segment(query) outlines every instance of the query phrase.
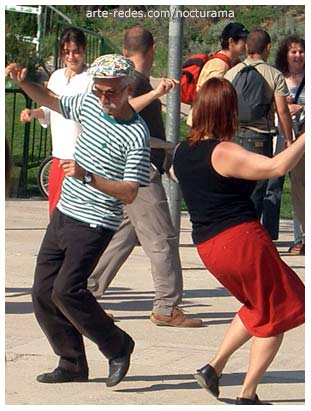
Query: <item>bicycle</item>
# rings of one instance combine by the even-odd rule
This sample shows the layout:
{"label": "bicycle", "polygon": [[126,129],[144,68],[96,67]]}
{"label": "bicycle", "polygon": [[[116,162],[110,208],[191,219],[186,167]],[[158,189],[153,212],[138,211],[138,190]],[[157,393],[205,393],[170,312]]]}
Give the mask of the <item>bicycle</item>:
{"label": "bicycle", "polygon": [[48,199],[48,177],[53,157],[49,156],[43,160],[40,165],[39,168],[37,176],[37,181],[40,192],[45,199]]}

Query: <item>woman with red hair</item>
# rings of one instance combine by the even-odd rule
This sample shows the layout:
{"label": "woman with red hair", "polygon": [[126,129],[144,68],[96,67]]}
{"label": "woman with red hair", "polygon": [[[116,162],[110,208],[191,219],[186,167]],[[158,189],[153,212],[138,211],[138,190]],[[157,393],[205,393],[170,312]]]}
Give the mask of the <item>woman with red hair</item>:
{"label": "woman with red hair", "polygon": [[241,391],[235,402],[238,405],[257,405],[262,404],[256,393],[257,387],[264,373],[273,360],[280,347],[284,332],[304,323],[304,285],[297,275],[281,259],[269,235],[258,220],[251,197],[257,179],[268,179],[283,175],[294,168],[304,153],[304,134],[292,145],[273,158],[266,157],[249,151],[231,141],[238,127],[237,95],[230,82],[221,78],[212,78],[205,83],[198,93],[193,106],[193,121],[190,136],[176,148],[174,160],[174,169],[190,214],[192,225],[192,237],[204,265],[220,282],[225,288],[243,304],[231,323],[216,355],[194,375],[198,383],[215,397],[219,397],[219,379],[230,356],[245,343],[252,338],[248,368]]}

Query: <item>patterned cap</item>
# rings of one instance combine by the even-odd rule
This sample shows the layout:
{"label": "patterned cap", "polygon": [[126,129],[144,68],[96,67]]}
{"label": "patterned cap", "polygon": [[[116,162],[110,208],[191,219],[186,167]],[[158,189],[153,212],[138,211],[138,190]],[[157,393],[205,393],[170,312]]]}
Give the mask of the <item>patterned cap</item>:
{"label": "patterned cap", "polygon": [[135,67],[134,63],[129,59],[121,55],[115,54],[109,54],[97,57],[88,70],[88,75],[94,78],[102,79],[106,78],[110,78],[127,77],[132,78],[134,77]]}

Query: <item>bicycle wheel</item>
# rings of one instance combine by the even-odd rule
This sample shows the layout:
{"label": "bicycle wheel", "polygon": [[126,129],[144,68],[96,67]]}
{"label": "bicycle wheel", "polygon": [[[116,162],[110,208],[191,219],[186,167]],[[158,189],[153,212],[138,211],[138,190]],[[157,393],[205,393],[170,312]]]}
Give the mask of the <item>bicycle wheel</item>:
{"label": "bicycle wheel", "polygon": [[39,189],[43,197],[46,199],[48,198],[48,177],[53,157],[49,156],[42,161],[39,167],[37,178],[38,184]]}

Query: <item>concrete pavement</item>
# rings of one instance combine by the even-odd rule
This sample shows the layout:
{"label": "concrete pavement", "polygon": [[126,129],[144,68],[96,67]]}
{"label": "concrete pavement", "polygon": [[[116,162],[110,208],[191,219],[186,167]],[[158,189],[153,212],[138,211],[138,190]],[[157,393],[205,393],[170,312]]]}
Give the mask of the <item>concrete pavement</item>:
{"label": "concrete pavement", "polygon": [[[231,405],[239,392],[248,359],[249,343],[241,348],[230,360],[221,381],[221,392],[219,400],[212,397],[196,383],[193,377],[195,370],[206,364],[215,353],[224,332],[240,305],[204,268],[192,244],[190,223],[186,215],[182,216],[181,224],[180,247],[184,279],[184,296],[182,306],[188,314],[204,319],[204,327],[197,329],[181,329],[156,326],[150,322],[149,317],[152,308],[153,288],[149,262],[141,247],[137,247],[121,270],[104,297],[100,301],[103,308],[113,313],[120,326],[132,335],[136,343],[128,376],[117,386],[112,389],[107,388],[104,383],[108,372],[108,364],[92,342],[85,339],[90,371],[90,379],[87,383],[43,384],[36,382],[36,375],[54,369],[57,361],[34,317],[30,294],[36,255],[47,224],[47,202],[40,200],[12,200],[6,202],[6,316],[6,405],[82,405]],[[287,333],[280,351],[258,390],[259,397],[276,405],[300,405],[305,403],[304,380],[304,325]],[[288,255],[287,250],[293,238],[291,222],[282,220],[280,239],[276,244],[282,257],[304,280],[304,257]]]}

